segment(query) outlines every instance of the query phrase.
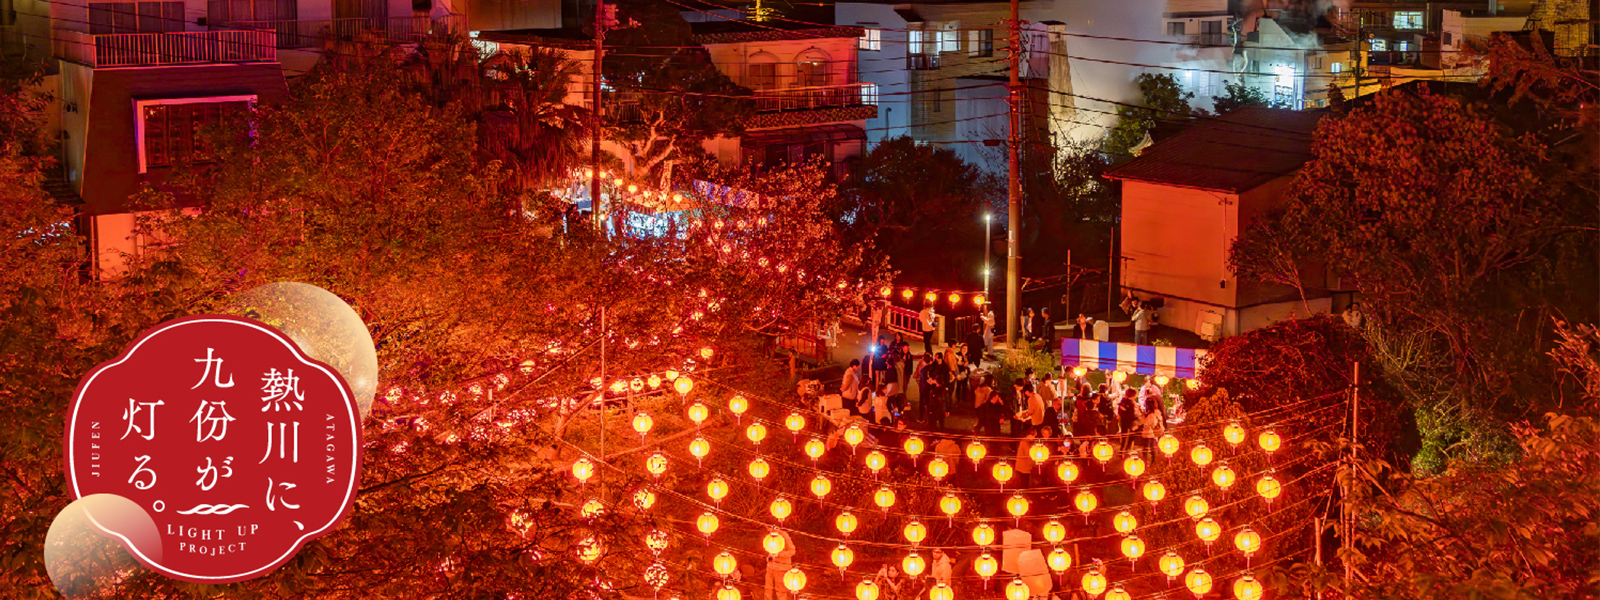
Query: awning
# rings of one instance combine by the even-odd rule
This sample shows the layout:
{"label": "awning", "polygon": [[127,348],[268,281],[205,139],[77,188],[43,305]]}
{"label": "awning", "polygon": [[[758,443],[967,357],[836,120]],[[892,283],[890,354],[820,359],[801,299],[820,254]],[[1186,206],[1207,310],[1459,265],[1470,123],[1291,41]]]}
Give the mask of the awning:
{"label": "awning", "polygon": [[1162,375],[1184,379],[1194,378],[1200,373],[1200,361],[1206,354],[1206,350],[1106,342],[1072,338],[1062,339],[1061,360],[1064,371],[1079,366],[1087,368],[1109,371],[1118,370],[1147,375]]}
{"label": "awning", "polygon": [[864,130],[856,125],[836,123],[831,124],[769,130],[747,131],[740,137],[740,146],[748,148],[781,145],[804,144],[818,142],[837,142],[867,139]]}

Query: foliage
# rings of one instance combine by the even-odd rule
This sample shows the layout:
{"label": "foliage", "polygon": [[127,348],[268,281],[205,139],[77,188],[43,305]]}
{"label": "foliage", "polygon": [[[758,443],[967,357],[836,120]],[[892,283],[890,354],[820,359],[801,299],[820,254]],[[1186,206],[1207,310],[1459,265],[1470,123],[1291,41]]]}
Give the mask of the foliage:
{"label": "foliage", "polygon": [[605,139],[615,144],[606,146],[639,177],[662,177],[673,162],[688,161],[704,153],[701,142],[719,135],[734,137],[741,133],[753,107],[748,97],[751,92],[721,73],[710,59],[709,53],[695,42],[678,6],[643,0],[628,0],[618,3],[618,14],[623,27],[607,32],[607,45],[618,48],[602,62],[606,84],[629,91],[605,98],[613,105],[606,110]]}
{"label": "foliage", "polygon": [[982,216],[996,192],[996,187],[977,167],[962,160],[953,150],[937,145],[919,143],[904,135],[882,141],[861,158],[854,174],[844,182],[839,201],[829,208],[829,215],[849,232],[850,241],[869,241],[888,256],[891,263],[903,270],[914,268],[918,270],[907,274],[912,278],[949,277],[950,273],[969,270],[971,249],[981,250],[981,244],[974,243],[964,252],[948,242],[951,238],[981,240],[975,229],[983,225]]}
{"label": "foliage", "polygon": [[1140,91],[1141,99],[1137,105],[1120,105],[1117,110],[1118,120],[1103,142],[1105,152],[1118,157],[1131,157],[1133,147],[1139,144],[1149,130],[1161,121],[1182,121],[1194,116],[1204,115],[1204,111],[1191,108],[1188,101],[1194,97],[1193,92],[1184,92],[1174,76],[1170,74],[1154,74],[1144,73],[1136,77],[1135,82]]}
{"label": "foliage", "polygon": [[[1075,144],[1057,148],[1054,155],[1026,152],[1022,172],[1022,182],[1025,204],[1021,242],[1024,256],[1041,258],[1029,262],[1029,276],[1047,276],[1064,270],[1064,259],[1068,250],[1075,250],[1082,256],[1099,257],[1107,253],[1110,227],[1119,216],[1120,200],[1114,187],[1101,176],[1113,166],[1111,156],[1088,144]],[[1079,258],[1073,261],[1081,267],[1085,259]]]}
{"label": "foliage", "polygon": [[1254,86],[1247,85],[1241,81],[1239,82],[1225,82],[1225,95],[1214,97],[1213,107],[1218,114],[1224,114],[1243,107],[1263,107],[1269,105],[1269,101],[1262,90]]}
{"label": "foliage", "polygon": [[1294,242],[1303,234],[1292,229],[1302,223],[1281,219],[1267,218],[1249,224],[1246,231],[1231,244],[1227,258],[1229,268],[1238,278],[1273,284],[1287,285],[1294,288],[1302,301],[1302,306],[1307,314],[1312,314],[1306,295],[1306,282],[1300,271],[1316,256]]}

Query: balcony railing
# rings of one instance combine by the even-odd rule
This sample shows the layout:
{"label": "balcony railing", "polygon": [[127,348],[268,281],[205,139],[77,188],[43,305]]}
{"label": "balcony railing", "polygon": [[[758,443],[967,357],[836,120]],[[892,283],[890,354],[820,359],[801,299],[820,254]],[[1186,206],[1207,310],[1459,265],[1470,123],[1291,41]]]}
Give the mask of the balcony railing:
{"label": "balcony railing", "polygon": [[907,54],[907,68],[913,70],[925,70],[938,69],[940,66],[940,55],[936,53],[929,54]]}
{"label": "balcony railing", "polygon": [[387,40],[405,42],[415,42],[430,34],[441,34],[453,31],[460,32],[464,30],[464,18],[457,16],[435,19],[423,17],[372,18],[351,18],[323,20],[245,21],[217,24],[218,29],[266,31],[275,36],[277,48],[296,49],[320,48],[331,40],[349,40],[363,34],[372,34]]}
{"label": "balcony railing", "polygon": [[772,111],[805,110],[834,107],[856,106],[868,103],[869,98],[862,96],[869,83],[851,83],[838,85],[803,87],[755,91],[756,107],[758,111]]}
{"label": "balcony railing", "polygon": [[278,60],[272,32],[256,31],[220,31],[156,33],[94,34],[57,30],[53,38],[54,52],[59,58],[97,68],[252,62],[273,62]]}

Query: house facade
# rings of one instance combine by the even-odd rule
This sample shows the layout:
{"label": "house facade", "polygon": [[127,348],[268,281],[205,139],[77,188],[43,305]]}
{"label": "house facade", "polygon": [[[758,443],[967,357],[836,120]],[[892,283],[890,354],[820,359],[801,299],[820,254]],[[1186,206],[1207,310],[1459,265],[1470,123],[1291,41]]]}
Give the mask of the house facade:
{"label": "house facade", "polygon": [[1239,280],[1228,268],[1227,253],[1234,239],[1257,218],[1283,207],[1285,191],[1301,166],[1312,158],[1311,134],[1322,112],[1250,107],[1236,110],[1216,119],[1202,121],[1145,149],[1138,157],[1106,175],[1121,183],[1122,207],[1120,231],[1123,263],[1122,286],[1144,299],[1161,299],[1160,322],[1211,339],[1237,334],[1309,312],[1332,312],[1331,289],[1337,286],[1318,265],[1303,265],[1302,279],[1309,282],[1304,299],[1294,287]]}

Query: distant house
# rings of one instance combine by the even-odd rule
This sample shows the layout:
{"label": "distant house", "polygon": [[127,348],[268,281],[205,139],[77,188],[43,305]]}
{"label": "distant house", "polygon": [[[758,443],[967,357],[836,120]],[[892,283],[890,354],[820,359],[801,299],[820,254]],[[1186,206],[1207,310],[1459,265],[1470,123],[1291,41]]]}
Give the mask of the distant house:
{"label": "distant house", "polygon": [[[1282,207],[1285,191],[1298,170],[1312,158],[1312,132],[1323,112],[1247,107],[1214,119],[1203,120],[1144,149],[1138,157],[1106,175],[1121,182],[1123,286],[1142,298],[1161,298],[1160,323],[1211,338],[1235,335],[1306,311],[1298,292],[1291,287],[1238,280],[1228,269],[1227,254],[1231,243],[1255,218]],[[1305,265],[1302,276],[1313,284],[1307,291],[1311,312],[1329,312],[1333,308],[1326,276],[1317,265]]]}

